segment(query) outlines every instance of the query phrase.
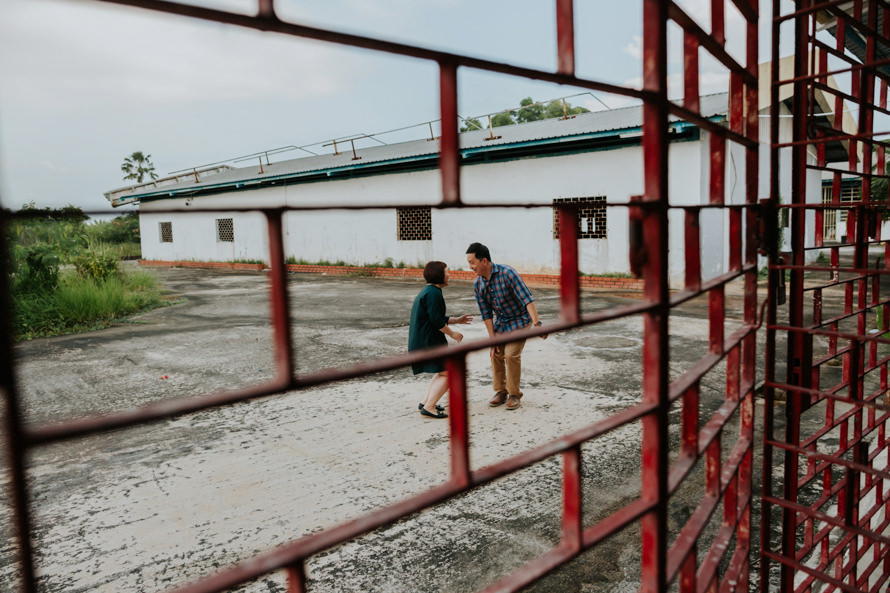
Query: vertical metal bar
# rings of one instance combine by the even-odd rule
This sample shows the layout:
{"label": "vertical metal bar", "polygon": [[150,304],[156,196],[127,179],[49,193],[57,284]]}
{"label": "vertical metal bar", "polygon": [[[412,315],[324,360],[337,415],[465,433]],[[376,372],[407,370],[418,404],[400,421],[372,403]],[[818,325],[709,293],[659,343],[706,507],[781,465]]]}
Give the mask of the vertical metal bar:
{"label": "vertical metal bar", "polygon": [[709,201],[712,204],[723,204],[725,200],[726,140],[724,136],[720,133],[710,132],[710,178]]}
{"label": "vertical metal bar", "polygon": [[457,205],[461,203],[460,190],[460,156],[458,138],[458,113],[457,64],[444,61],[439,63],[440,75],[440,105],[441,131],[439,164],[442,180],[442,205]]}
{"label": "vertical metal bar", "polygon": [[270,283],[271,319],[273,328],[276,372],[276,380],[288,384],[294,376],[294,357],[291,331],[288,293],[283,243],[282,218],[285,213],[281,210],[265,211],[268,226],[270,264]]}
{"label": "vertical metal bar", "polygon": [[581,450],[579,445],[563,452],[563,510],[561,543],[574,551],[580,551],[582,544],[582,491],[581,468]]}
{"label": "vertical metal bar", "polygon": [[569,204],[559,204],[557,210],[561,264],[560,269],[560,288],[561,318],[568,323],[576,323],[580,318],[580,293],[578,243],[578,208]]}
{"label": "vertical metal bar", "polygon": [[463,488],[469,486],[470,482],[469,437],[466,380],[466,359],[462,356],[446,358],[445,363],[449,385],[449,413],[451,464],[451,480]]}
{"label": "vertical metal bar", "polygon": [[711,36],[719,45],[724,45],[726,41],[725,36],[725,0],[711,0]]}
{"label": "vertical metal bar", "polygon": [[[794,17],[794,40],[795,44],[794,65],[792,139],[795,144],[792,148],[791,203],[802,206],[805,202],[806,180],[806,147],[802,144],[807,138],[808,89],[803,80],[807,73],[808,15],[804,13]],[[787,383],[793,386],[802,385],[801,371],[804,352],[803,333],[794,329],[803,327],[803,278],[805,223],[803,208],[793,208],[791,214],[791,230],[792,262],[796,267],[791,270],[789,304],[789,325],[792,329],[788,335]],[[801,394],[795,391],[787,393],[785,442],[796,447],[800,440],[800,417],[802,409]],[[784,507],[782,513],[782,556],[795,559],[797,514],[792,508]],[[793,451],[786,451],[784,458],[784,472],[783,497],[787,500],[797,500],[799,456]],[[781,586],[784,591],[793,592],[795,571],[784,562],[781,567]]]}
{"label": "vertical metal bar", "polygon": [[699,419],[700,413],[699,409],[700,387],[698,383],[689,388],[683,397],[682,406],[682,454],[695,458],[698,454],[699,428]]}
{"label": "vertical metal bar", "polygon": [[[774,494],[773,479],[773,448],[771,444],[775,439],[774,416],[775,388],[771,386],[776,377],[776,332],[774,328],[777,320],[777,277],[772,273],[778,254],[770,247],[766,252],[768,256],[767,305],[767,328],[764,350],[764,378],[765,382],[763,412],[763,446],[761,479],[760,546],[760,593],[770,593],[771,556],[767,552],[773,551],[768,535],[773,531],[772,506],[768,500]],[[778,109],[770,109],[769,190],[769,201],[772,207],[764,210],[768,213],[776,213],[779,193],[779,124]],[[780,3],[773,0],[771,14],[771,34],[770,105],[779,105],[779,69]]]}
{"label": "vertical metal bar", "polygon": [[643,88],[652,95],[643,104],[643,152],[645,177],[644,184],[646,201],[655,204],[645,209],[642,221],[647,250],[643,270],[645,298],[657,304],[655,311],[644,314],[644,335],[642,381],[643,401],[657,405],[656,411],[642,418],[642,499],[654,502],[654,509],[641,518],[642,552],[641,593],[658,593],[666,589],[667,517],[667,433],[669,405],[667,394],[668,380],[668,331],[669,301],[667,277],[668,229],[667,112],[667,4],[659,0],[643,0]]}
{"label": "vertical metal bar", "polygon": [[305,562],[301,561],[286,568],[287,580],[287,593],[307,593],[306,578],[304,563]]}
{"label": "vertical metal bar", "polygon": [[698,112],[700,108],[699,73],[699,46],[698,39],[693,35],[687,32],[684,35],[684,107],[694,112]]}
{"label": "vertical metal bar", "polygon": [[575,67],[574,30],[574,19],[573,0],[556,0],[557,42],[558,62],[557,73],[572,76],[574,75]]}
{"label": "vertical metal bar", "polygon": [[708,292],[709,304],[709,352],[713,354],[722,354],[724,351],[724,329],[725,307],[725,291],[722,285],[712,289]]}
{"label": "vertical metal bar", "polygon": [[692,291],[698,291],[701,287],[701,254],[700,231],[700,209],[696,208],[689,208],[685,210],[685,223],[684,227],[685,233],[685,289]]}
{"label": "vertical metal bar", "polygon": [[271,19],[275,20],[276,16],[274,10],[274,0],[258,0],[258,9],[257,16],[261,18],[267,19]]}
{"label": "vertical metal bar", "polygon": [[4,429],[8,458],[13,527],[12,532],[17,544],[16,548],[21,570],[21,592],[36,593],[37,589],[33,543],[31,539],[31,515],[29,507],[25,467],[27,447],[23,432],[23,416],[14,374],[13,325],[13,305],[11,295],[10,274],[8,269],[9,251],[7,227],[9,223],[7,214],[0,208],[0,309],[3,313],[0,318],[0,385],[5,401]]}

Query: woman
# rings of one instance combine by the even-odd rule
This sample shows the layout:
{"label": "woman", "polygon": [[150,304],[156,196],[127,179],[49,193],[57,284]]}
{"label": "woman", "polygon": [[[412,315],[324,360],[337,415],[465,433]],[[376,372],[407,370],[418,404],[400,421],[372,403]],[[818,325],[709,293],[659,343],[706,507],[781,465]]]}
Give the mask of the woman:
{"label": "woman", "polygon": [[[409,351],[432,348],[447,344],[446,334],[458,342],[463,339],[463,335],[451,329],[448,324],[468,324],[473,317],[466,314],[456,318],[450,318],[445,315],[446,310],[442,288],[448,285],[449,275],[445,262],[432,261],[426,264],[423,274],[427,284],[416,297],[412,307],[409,332]],[[412,364],[414,375],[422,373],[435,373],[429,385],[426,399],[417,406],[422,416],[433,418],[448,418],[442,407],[437,405],[438,400],[448,391],[448,379],[443,360],[434,360],[423,363]]]}

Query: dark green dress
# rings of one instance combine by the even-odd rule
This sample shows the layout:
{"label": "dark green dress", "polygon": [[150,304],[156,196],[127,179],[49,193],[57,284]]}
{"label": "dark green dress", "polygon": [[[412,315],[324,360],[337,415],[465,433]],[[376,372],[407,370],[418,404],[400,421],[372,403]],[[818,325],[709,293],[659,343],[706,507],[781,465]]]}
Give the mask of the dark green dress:
{"label": "dark green dress", "polygon": [[[440,287],[429,284],[423,288],[415,299],[411,312],[409,332],[409,351],[427,349],[447,344],[446,335],[439,330],[446,325],[448,318],[445,314],[446,310],[444,298]],[[413,374],[426,373],[438,373],[445,370],[444,361],[438,360],[412,365]]]}

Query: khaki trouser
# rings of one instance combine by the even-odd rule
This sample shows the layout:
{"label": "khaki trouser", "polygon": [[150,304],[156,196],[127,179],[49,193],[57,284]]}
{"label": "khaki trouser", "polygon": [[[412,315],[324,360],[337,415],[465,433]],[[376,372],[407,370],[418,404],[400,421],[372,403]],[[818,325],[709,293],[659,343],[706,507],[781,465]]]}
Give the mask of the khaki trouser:
{"label": "khaki trouser", "polygon": [[524,339],[518,341],[505,344],[504,349],[503,358],[499,359],[491,356],[493,376],[493,387],[495,392],[500,392],[505,391],[510,395],[514,395],[520,398],[523,394],[520,390],[521,366],[521,356],[526,340]]}

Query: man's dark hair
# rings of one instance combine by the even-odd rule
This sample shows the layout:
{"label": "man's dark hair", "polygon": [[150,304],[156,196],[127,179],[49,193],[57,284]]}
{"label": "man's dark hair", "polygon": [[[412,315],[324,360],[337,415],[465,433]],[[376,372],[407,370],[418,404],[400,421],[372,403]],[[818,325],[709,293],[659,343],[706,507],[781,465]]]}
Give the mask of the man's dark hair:
{"label": "man's dark hair", "polygon": [[426,264],[423,272],[423,276],[427,283],[432,284],[445,284],[445,274],[446,264],[441,261],[431,261]]}
{"label": "man's dark hair", "polygon": [[491,257],[490,252],[488,247],[478,242],[473,242],[467,249],[466,253],[468,254],[472,253],[478,260],[486,259],[491,262]]}

